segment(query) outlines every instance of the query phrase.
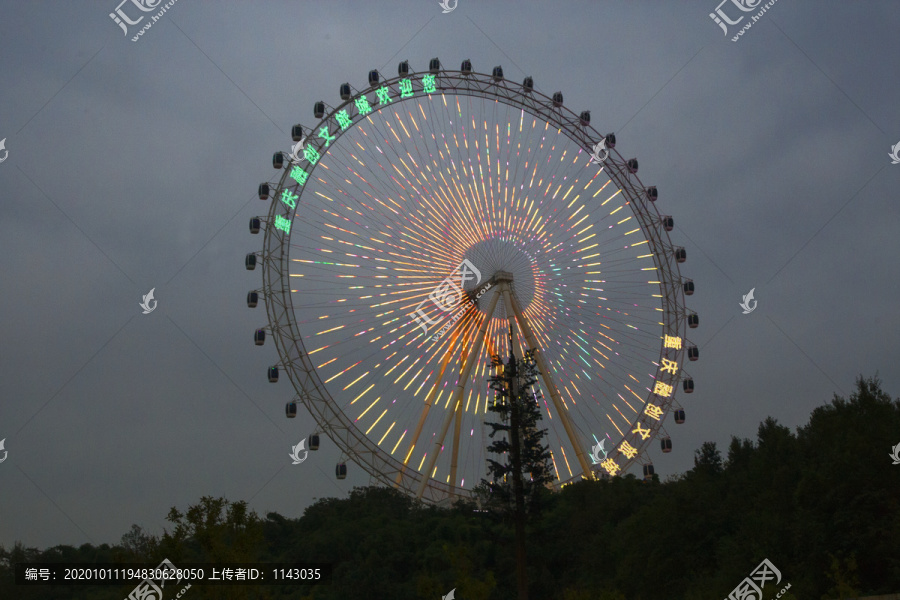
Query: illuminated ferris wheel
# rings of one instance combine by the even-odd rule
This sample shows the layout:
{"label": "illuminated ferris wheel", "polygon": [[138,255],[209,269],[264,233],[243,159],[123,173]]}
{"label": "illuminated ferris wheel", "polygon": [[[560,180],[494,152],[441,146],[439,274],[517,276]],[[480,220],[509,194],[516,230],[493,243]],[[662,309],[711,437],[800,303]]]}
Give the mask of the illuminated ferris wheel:
{"label": "illuminated ferris wheel", "polygon": [[316,127],[294,126],[292,151],[274,154],[275,179],[259,185],[260,199],[271,199],[267,215],[250,219],[251,233],[264,232],[263,250],[246,256],[246,268],[262,267],[263,287],[248,294],[249,307],[264,299],[269,324],[255,333],[258,346],[271,334],[280,360],[268,370],[270,382],[285,373],[297,393],[286,409],[291,417],[301,402],[318,422],[309,449],[316,450],[322,432],[342,450],[336,476],[345,478],[347,461],[355,462],[376,479],[432,503],[467,495],[485,477],[489,427],[491,356],[536,349],[540,406],[558,487],[580,479],[619,475],[638,464],[647,478],[655,472],[648,451],[656,438],[665,453],[673,446],[663,424],[670,415],[681,424],[685,413],[675,399],[677,389],[692,392],[695,385],[682,364],[699,356],[685,334],[699,319],[683,305],[695,286],[679,274],[686,252],[669,241],[674,220],[656,210],[657,190],[639,182],[637,159],[624,160],[616,151],[614,134],[600,135],[590,124],[589,111],[577,115],[565,107],[559,91],[549,98],[536,90],[530,76],[520,84],[505,79],[499,66],[490,75],[476,73],[467,59],[458,71],[444,69],[436,58],[425,72],[414,72],[405,60],[391,80],[372,70],[364,90],[341,84],[339,106],[315,103]]}

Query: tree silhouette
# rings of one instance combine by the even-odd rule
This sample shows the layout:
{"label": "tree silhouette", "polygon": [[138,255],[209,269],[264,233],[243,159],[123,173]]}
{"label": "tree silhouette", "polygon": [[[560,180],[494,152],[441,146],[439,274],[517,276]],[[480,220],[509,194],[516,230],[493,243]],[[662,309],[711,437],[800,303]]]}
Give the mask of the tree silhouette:
{"label": "tree silhouette", "polygon": [[[492,362],[498,373],[488,381],[495,392],[495,401],[489,410],[500,416],[500,422],[488,423],[492,430],[489,436],[494,440],[487,448],[489,452],[497,455],[500,460],[488,459],[488,469],[493,481],[482,480],[481,497],[486,497],[488,509],[513,518],[515,526],[518,600],[527,600],[527,580],[525,524],[527,516],[536,517],[540,508],[540,498],[547,484],[552,480],[549,449],[540,443],[548,431],[536,429],[541,416],[537,403],[539,399],[534,386],[537,381],[537,370],[533,350],[528,350],[522,360],[517,360],[513,352],[505,365],[497,355]],[[504,437],[495,440],[496,433],[505,433]]]}
{"label": "tree silhouette", "polygon": [[[505,365],[497,356],[493,357],[497,375],[489,379],[491,387],[496,393],[495,402],[487,409],[500,416],[500,422],[487,422],[492,429],[490,436],[493,441],[487,448],[489,452],[498,456],[500,460],[488,459],[488,469],[492,481],[483,480],[479,489],[482,502],[487,501],[487,509],[511,517],[516,509],[516,479],[520,479],[523,504],[527,514],[535,516],[539,513],[541,497],[546,494],[546,486],[553,480],[549,449],[541,443],[548,431],[537,428],[541,415],[538,403],[540,397],[535,388],[538,374],[533,350],[528,350],[520,361],[511,356]],[[506,434],[501,439],[494,439],[497,433]]]}
{"label": "tree silhouette", "polygon": [[[154,568],[165,557],[179,567],[192,563],[325,563],[334,567],[330,586],[297,582],[282,586],[192,586],[184,599],[339,600],[346,598],[439,598],[455,587],[457,597],[468,600],[514,599],[521,576],[512,544],[512,519],[528,515],[527,555],[536,558],[528,566],[528,593],[534,598],[628,600],[725,598],[766,557],[784,577],[765,588],[763,598],[785,600],[850,598],[893,594],[900,590],[900,559],[896,547],[900,534],[900,469],[888,455],[900,439],[900,403],[883,391],[877,378],[860,379],[850,396],[819,405],[804,426],[792,429],[769,417],[761,422],[753,439],[732,438],[726,454],[707,442],[698,449],[692,470],[648,484],[630,473],[600,481],[583,481],[552,493],[546,492],[537,407],[526,359],[497,373],[500,390],[493,411],[499,417],[491,455],[496,481],[481,483],[488,512],[476,510],[475,502],[460,502],[450,509],[420,504],[396,489],[373,486],[355,489],[345,498],[322,498],[295,516],[268,513],[262,521],[243,503],[208,496],[170,515],[170,527],[160,535],[135,526],[115,545],[60,545],[40,550],[9,539],[0,544],[0,598],[22,600],[123,600],[134,586],[15,585],[13,571],[17,564],[138,562]],[[522,510],[516,513],[512,439],[518,439]],[[536,516],[534,497],[543,500],[539,520]]]}

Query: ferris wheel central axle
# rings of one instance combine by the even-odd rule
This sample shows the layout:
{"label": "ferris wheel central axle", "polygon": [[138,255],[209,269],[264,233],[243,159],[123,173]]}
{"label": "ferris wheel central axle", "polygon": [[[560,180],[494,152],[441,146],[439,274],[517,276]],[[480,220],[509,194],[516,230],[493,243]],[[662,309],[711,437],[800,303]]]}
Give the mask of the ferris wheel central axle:
{"label": "ferris wheel central axle", "polygon": [[[529,349],[533,349],[540,376],[546,387],[582,469],[582,476],[589,479],[593,476],[583,446],[570,420],[565,406],[534,333],[521,309],[512,287],[513,274],[505,271],[497,271],[481,289],[494,288],[494,292],[474,340],[474,346],[467,353],[467,344],[460,344],[461,370],[457,385],[433,447],[422,474],[417,491],[417,498],[421,498],[433,473],[451,423],[455,420],[451,459],[450,486],[455,489],[462,415],[462,402],[465,386],[481,351],[486,335],[488,325],[494,314],[498,301],[503,298],[513,345],[512,351],[519,357],[524,356],[519,335],[520,328]],[[430,406],[430,394],[406,459],[409,458]],[[445,358],[449,358],[450,352],[449,346]],[[446,359],[441,366],[446,368]]]}

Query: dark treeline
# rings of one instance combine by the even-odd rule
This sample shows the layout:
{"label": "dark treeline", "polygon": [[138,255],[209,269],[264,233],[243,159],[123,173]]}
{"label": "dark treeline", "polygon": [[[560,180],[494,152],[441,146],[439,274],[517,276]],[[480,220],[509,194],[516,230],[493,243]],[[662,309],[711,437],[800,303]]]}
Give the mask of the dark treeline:
{"label": "dark treeline", "polygon": [[[782,584],[766,588],[764,598],[770,600],[789,582],[790,589],[780,600],[844,598],[900,592],[900,465],[891,465],[890,448],[900,442],[900,400],[891,400],[876,378],[859,379],[849,399],[837,397],[813,412],[808,424],[793,432],[770,418],[760,424],[756,441],[734,438],[724,453],[708,442],[695,453],[695,467],[681,476],[645,482],[631,476],[574,484],[543,498],[541,517],[528,524],[529,596],[539,600],[717,600],[726,597],[765,557],[782,572]],[[458,600],[509,599],[516,597],[512,523],[463,503],[447,509],[423,506],[389,488],[356,488],[347,499],[323,499],[308,508],[298,520],[270,513],[263,519],[247,509],[246,503],[206,497],[183,513],[173,508],[167,517],[172,526],[161,536],[149,535],[136,526],[116,545],[59,546],[42,551],[17,544],[11,549],[0,547],[0,599],[123,600],[134,586],[27,588],[12,585],[11,564],[18,562],[143,562],[154,565],[167,558],[177,566],[190,562],[310,562],[334,564],[333,582],[326,586],[258,587],[192,586],[183,599],[439,599],[455,587]]]}

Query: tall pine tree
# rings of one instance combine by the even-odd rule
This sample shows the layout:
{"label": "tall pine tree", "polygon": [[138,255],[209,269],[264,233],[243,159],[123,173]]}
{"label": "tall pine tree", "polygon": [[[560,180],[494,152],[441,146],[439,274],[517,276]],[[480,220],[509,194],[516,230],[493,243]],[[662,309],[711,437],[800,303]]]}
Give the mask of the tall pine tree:
{"label": "tall pine tree", "polygon": [[[513,353],[505,365],[498,356],[494,356],[493,364],[498,374],[490,378],[490,386],[496,392],[495,401],[489,410],[500,416],[500,422],[488,423],[492,430],[490,436],[494,441],[486,448],[500,460],[488,459],[488,469],[493,481],[482,480],[478,493],[489,511],[513,518],[515,524],[518,591],[519,600],[527,600],[527,573],[525,549],[525,523],[528,516],[535,517],[539,512],[541,495],[546,493],[546,487],[552,480],[549,448],[541,443],[548,430],[536,428],[541,418],[538,402],[539,397],[535,386],[538,374],[533,350],[528,350],[522,360],[517,360]],[[506,434],[499,439],[494,439],[497,433]]]}

